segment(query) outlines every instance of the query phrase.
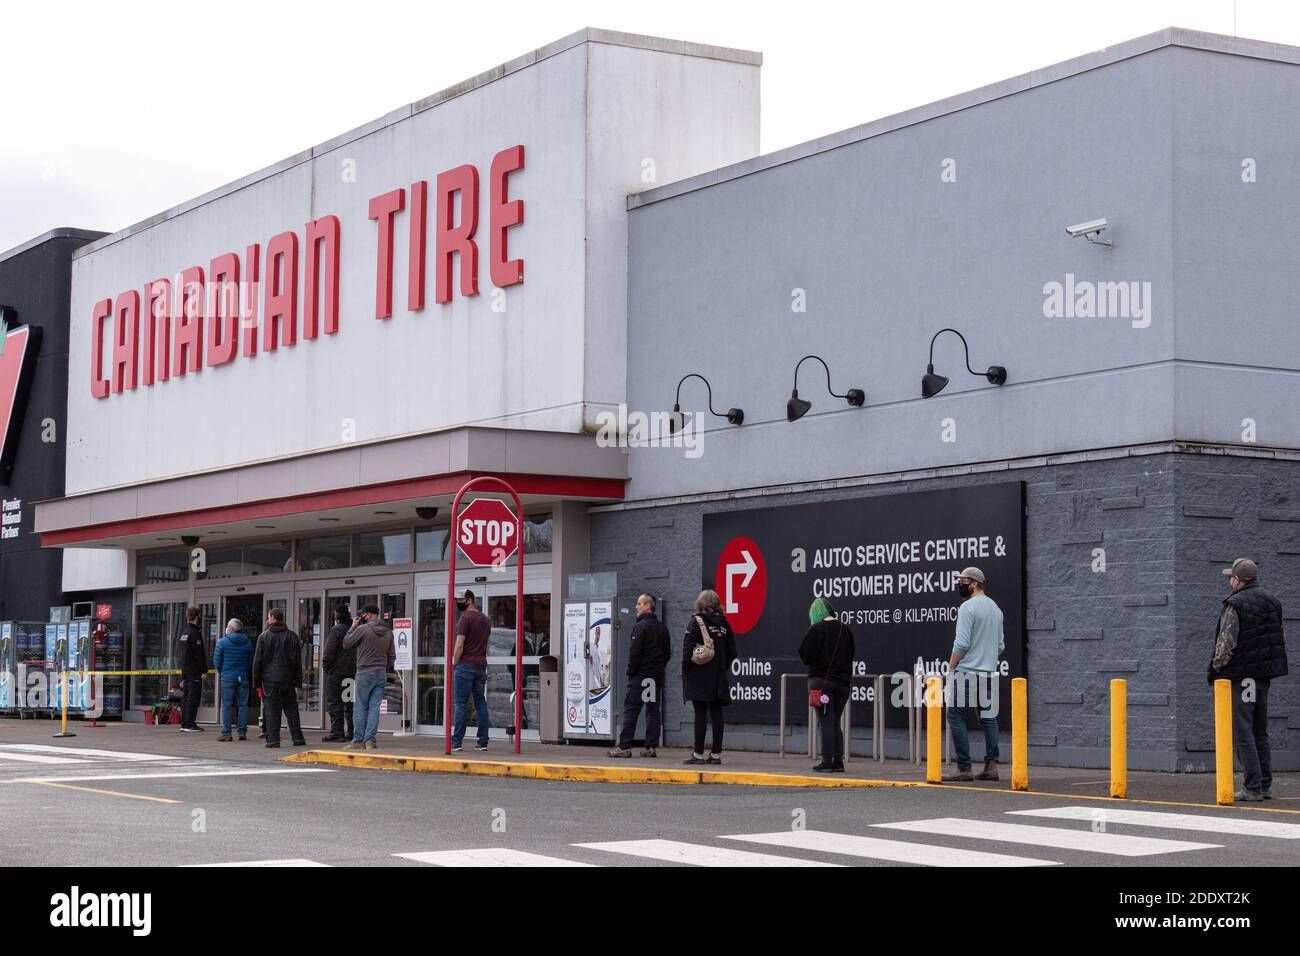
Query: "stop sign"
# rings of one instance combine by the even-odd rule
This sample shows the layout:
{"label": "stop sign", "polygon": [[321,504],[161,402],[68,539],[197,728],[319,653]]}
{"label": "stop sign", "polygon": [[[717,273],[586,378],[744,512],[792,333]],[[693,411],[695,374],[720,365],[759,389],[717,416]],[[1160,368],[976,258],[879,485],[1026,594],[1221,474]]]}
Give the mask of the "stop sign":
{"label": "stop sign", "polygon": [[477,498],[460,513],[457,534],[457,542],[462,553],[476,566],[489,566],[501,564],[513,554],[518,546],[515,515],[502,500],[488,498]]}

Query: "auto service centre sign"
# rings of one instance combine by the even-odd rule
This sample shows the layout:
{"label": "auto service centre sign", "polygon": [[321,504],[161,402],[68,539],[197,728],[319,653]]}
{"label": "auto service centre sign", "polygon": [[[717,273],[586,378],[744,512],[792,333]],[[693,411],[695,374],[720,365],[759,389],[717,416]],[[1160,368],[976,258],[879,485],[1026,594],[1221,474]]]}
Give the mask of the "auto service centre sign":
{"label": "auto service centre sign", "polygon": [[[988,594],[1004,613],[1005,645],[1000,699],[1010,700],[1010,678],[1024,676],[1024,484],[1016,482],[976,487],[900,494],[781,507],[713,513],[704,515],[703,587],[717,591],[737,633],[738,660],[732,665],[730,722],[778,723],[781,673],[806,674],[797,652],[809,624],[808,607],[817,596],[825,597],[856,636],[854,708],[866,708],[867,674],[932,672],[951,655],[958,603],[956,575],[971,564],[986,573]],[[806,712],[803,680],[790,680],[787,720],[802,722]],[[887,724],[906,725],[905,711],[887,706]]]}

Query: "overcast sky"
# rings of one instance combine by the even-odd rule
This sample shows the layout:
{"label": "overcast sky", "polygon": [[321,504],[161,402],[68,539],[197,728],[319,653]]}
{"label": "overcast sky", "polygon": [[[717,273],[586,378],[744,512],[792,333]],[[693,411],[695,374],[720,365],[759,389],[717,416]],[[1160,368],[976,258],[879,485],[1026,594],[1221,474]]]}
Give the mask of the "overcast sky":
{"label": "overcast sky", "polygon": [[1288,0],[1138,0],[930,2],[782,2],[510,0],[456,4],[386,0],[258,0],[91,3],[74,2],[5,4],[0,95],[0,251],[60,225],[114,231],[588,25],[762,51],[762,151],[772,151],[1174,25],[1300,45],[1300,6]]}

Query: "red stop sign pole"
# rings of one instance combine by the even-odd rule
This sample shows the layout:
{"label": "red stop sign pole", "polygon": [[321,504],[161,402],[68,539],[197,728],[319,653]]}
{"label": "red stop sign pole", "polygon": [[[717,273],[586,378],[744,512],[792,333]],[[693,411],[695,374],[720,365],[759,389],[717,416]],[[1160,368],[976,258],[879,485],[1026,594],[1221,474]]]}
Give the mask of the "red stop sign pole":
{"label": "red stop sign pole", "polygon": [[[517,549],[515,708],[515,753],[521,753],[522,723],[522,666],[524,583],[524,563],[522,502],[510,483],[494,476],[481,476],[465,483],[458,492],[452,506],[451,534],[452,538],[445,631],[446,636],[444,694],[445,754],[451,753],[454,682],[453,651],[455,622],[456,563],[458,550],[463,548],[472,562],[481,566],[503,562]],[[509,492],[515,503],[512,525],[505,521],[502,513],[509,515],[508,506],[496,499],[478,499],[467,506],[465,516],[460,513],[460,502],[468,490],[484,484],[494,484]],[[479,524],[472,525],[468,543],[461,545],[461,522],[466,515]],[[507,543],[506,528],[510,529]]]}

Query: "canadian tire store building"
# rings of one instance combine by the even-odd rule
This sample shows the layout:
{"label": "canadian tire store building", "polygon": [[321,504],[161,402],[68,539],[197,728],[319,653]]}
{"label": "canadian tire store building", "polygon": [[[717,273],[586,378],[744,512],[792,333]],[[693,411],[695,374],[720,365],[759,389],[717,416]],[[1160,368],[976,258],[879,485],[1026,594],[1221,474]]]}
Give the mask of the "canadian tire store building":
{"label": "canadian tire store building", "polygon": [[[525,643],[532,663],[552,641],[569,573],[617,571],[622,607],[641,589],[657,594],[678,640],[701,584],[719,590],[741,632],[728,744],[775,750],[780,674],[795,673],[808,602],[821,592],[854,624],[861,676],[926,670],[951,647],[954,571],[978,563],[1008,618],[1004,677],[1028,677],[1031,761],[1068,765],[1105,764],[1109,680],[1128,679],[1133,768],[1210,770],[1213,733],[1206,667],[1227,563],[1248,554],[1295,621],[1300,608],[1300,324],[1296,323],[1295,196],[1300,195],[1300,50],[1173,29],[773,154],[758,157],[758,55],[588,30],[79,251],[73,263],[67,496],[37,509],[44,545],[66,548],[63,589],[134,588],[134,664],[163,660],[185,604],[198,602],[210,623],[283,605],[304,636],[323,632],[332,605],[373,601],[417,621],[419,668],[440,668],[448,500],[468,475],[497,474],[519,484],[530,515]],[[1276,681],[1271,706],[1275,769],[1300,768],[1300,678]],[[385,726],[436,730],[438,696],[392,686]],[[513,570],[465,578],[485,591],[495,625],[513,621]],[[635,423],[677,403],[690,415],[668,448]],[[689,739],[675,659],[667,686],[668,742]],[[887,750],[906,753],[904,708],[889,709]],[[865,740],[867,707],[854,704],[855,737]],[[192,537],[207,552],[204,571],[192,570]],[[1105,217],[1102,232],[1065,228]]]}
{"label": "canadian tire store building", "polygon": [[[537,737],[535,672],[552,639],[567,576],[588,568],[588,505],[622,499],[627,455],[595,440],[597,416],[624,400],[627,195],[649,182],[679,179],[754,155],[757,149],[758,55],[585,30],[83,248],[72,263],[67,496],[39,505],[37,524],[44,546],[65,548],[64,591],[133,587],[135,616],[128,665],[141,671],[176,667],[175,641],[188,605],[200,606],[210,646],[232,616],[256,632],[271,608],[281,607],[309,650],[303,727],[322,726],[322,645],[335,607],[375,604],[416,623],[415,681],[390,680],[380,729],[434,732],[442,724],[449,504],[466,479],[489,474],[509,480],[527,511],[524,629],[526,737]],[[472,588],[494,623],[487,681],[495,734],[505,732],[515,663],[516,575],[514,563],[499,570],[469,568],[455,586]],[[126,719],[137,719],[166,692],[168,677],[133,677]],[[216,719],[216,688],[207,680],[200,720]]]}

